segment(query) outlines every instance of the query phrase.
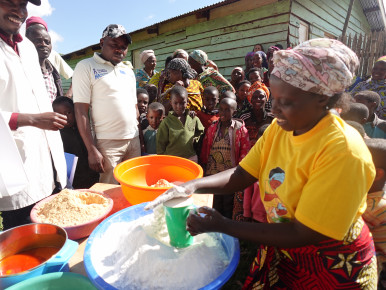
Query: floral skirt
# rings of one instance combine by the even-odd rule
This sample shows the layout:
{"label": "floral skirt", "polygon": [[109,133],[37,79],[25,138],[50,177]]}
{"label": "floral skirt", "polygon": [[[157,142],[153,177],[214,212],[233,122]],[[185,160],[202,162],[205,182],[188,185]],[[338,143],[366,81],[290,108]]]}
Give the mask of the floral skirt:
{"label": "floral skirt", "polygon": [[377,270],[375,252],[372,237],[366,224],[365,225],[361,217],[350,229],[348,234],[343,241],[339,241],[331,239],[321,242],[316,245],[305,246],[300,248],[280,249],[273,247],[261,246],[252,264],[243,289],[376,289],[377,281]]}

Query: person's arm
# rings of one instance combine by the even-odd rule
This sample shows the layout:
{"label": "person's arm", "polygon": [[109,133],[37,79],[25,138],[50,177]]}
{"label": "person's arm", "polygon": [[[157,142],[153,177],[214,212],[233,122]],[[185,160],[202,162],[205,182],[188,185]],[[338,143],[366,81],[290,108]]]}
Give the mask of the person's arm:
{"label": "person's arm", "polygon": [[94,138],[92,136],[90,122],[88,112],[89,114],[89,104],[85,103],[74,103],[76,120],[79,132],[86,147],[88,152],[88,157],[89,167],[93,170],[97,172],[104,172],[103,161],[103,157],[97,148],[95,142]]}
{"label": "person's arm", "polygon": [[168,126],[166,124],[166,120],[164,119],[159,126],[156,136],[156,153],[160,155],[165,153],[169,138]]}
{"label": "person's arm", "polygon": [[67,116],[54,112],[44,112],[46,113],[34,114],[19,113],[17,117],[17,127],[30,126],[36,127],[45,130],[58,130],[63,128],[67,123]]}
{"label": "person's arm", "polygon": [[72,98],[73,94],[72,87],[72,82],[71,84],[65,95],[66,97],[71,98]]}
{"label": "person's arm", "polygon": [[214,209],[207,207],[201,207],[198,211],[207,215],[203,217],[198,214],[190,214],[187,220],[187,230],[193,235],[208,232],[219,232],[227,234],[243,240],[247,240],[259,244],[284,248],[292,248],[315,244],[330,238],[319,233],[307,227],[296,220],[294,220],[288,223],[252,223],[235,221],[224,217]]}

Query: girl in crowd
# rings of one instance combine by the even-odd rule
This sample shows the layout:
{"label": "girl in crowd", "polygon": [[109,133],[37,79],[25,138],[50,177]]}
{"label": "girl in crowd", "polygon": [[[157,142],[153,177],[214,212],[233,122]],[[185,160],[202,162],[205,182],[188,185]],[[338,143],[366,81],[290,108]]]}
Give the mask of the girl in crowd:
{"label": "girl in crowd", "polygon": [[[220,119],[210,126],[206,132],[203,142],[202,149],[200,157],[206,176],[212,175],[226,170],[236,166],[246,155],[250,148],[249,143],[248,132],[242,120],[232,118],[233,114],[237,108],[237,104],[235,100],[229,98],[225,98],[220,102],[219,109],[219,115]],[[222,195],[215,195],[213,201],[213,207],[226,217],[232,218],[233,213],[234,195],[230,195],[226,196]]]}
{"label": "girl in crowd", "polygon": [[157,71],[155,70],[156,64],[156,57],[153,50],[146,50],[141,52],[140,57],[141,61],[144,65],[144,68],[138,70],[136,74],[136,84],[137,88],[143,88],[149,81]]}
{"label": "girl in crowd", "polygon": [[261,51],[264,52],[263,45],[261,44],[256,44],[253,49],[253,52]]}
{"label": "girl in crowd", "polygon": [[376,289],[377,278],[374,245],[370,232],[361,217],[366,208],[366,194],[374,181],[375,170],[371,155],[358,132],[337,116],[330,113],[328,108],[336,106],[337,101],[342,100],[343,92],[350,84],[359,62],[354,52],[337,40],[329,39],[311,39],[292,49],[275,52],[273,59],[275,65],[270,78],[271,91],[274,98],[272,111],[276,118],[248,154],[237,167],[211,176],[187,182],[180,187],[170,189],[146,208],[150,208],[168,199],[193,193],[204,193],[227,194],[244,188],[259,180],[261,197],[267,212],[268,223],[246,223],[233,221],[222,216],[213,209],[205,207],[197,210],[207,215],[191,214],[187,220],[187,228],[192,235],[208,232],[222,232],[242,239],[249,240],[261,245],[245,283],[244,289],[282,288],[295,289],[305,288],[330,289]]}
{"label": "girl in crowd", "polygon": [[232,70],[230,82],[234,89],[239,85],[237,84],[245,79],[245,74],[242,68],[240,67],[236,67]]}
{"label": "girl in crowd", "polygon": [[173,52],[172,56],[173,60],[175,58],[182,58],[186,60],[187,62],[188,60],[189,55],[185,50],[181,49],[177,49]]}
{"label": "girl in crowd", "polygon": [[150,80],[148,84],[151,84],[157,87],[156,101],[158,101],[160,97],[160,96],[165,90],[165,86],[169,83],[170,83],[168,79],[168,74],[167,67],[169,63],[173,58],[172,56],[168,56],[165,60],[165,68],[155,74],[154,75]]}
{"label": "girl in crowd", "polygon": [[237,118],[244,120],[248,119],[251,115],[251,112],[252,108],[250,103],[248,102],[247,97],[248,92],[251,86],[251,82],[245,80],[240,82],[237,88],[237,96],[236,94],[237,100],[236,98],[237,104],[237,109],[235,113],[234,112],[234,117]]}
{"label": "girl in crowd", "polygon": [[261,69],[257,68],[251,68],[248,73],[247,76],[247,80],[252,84],[256,82],[260,82],[262,81],[260,73],[261,71]]}
{"label": "girl in crowd", "polygon": [[245,57],[245,74],[249,74],[248,73],[251,68],[253,68],[253,57],[255,53],[256,52],[248,52]]}
{"label": "girl in crowd", "polygon": [[380,57],[375,63],[372,70],[372,74],[370,79],[366,81],[360,82],[351,92],[352,96],[359,92],[366,90],[377,92],[380,95],[381,99],[380,105],[375,112],[378,117],[386,121],[386,87],[385,83],[386,75],[386,57]]}
{"label": "girl in crowd", "polygon": [[183,58],[176,58],[171,60],[167,67],[168,73],[168,77],[170,84],[165,85],[165,91],[160,98],[162,103],[165,107],[167,113],[170,109],[170,95],[171,89],[175,86],[181,86],[185,88],[188,94],[188,99],[187,108],[192,111],[197,111],[201,110],[202,106],[202,95],[204,90],[200,82],[194,79],[196,75],[196,73]]}
{"label": "girl in crowd", "polygon": [[230,91],[235,92],[232,86],[217,70],[212,67],[207,66],[209,61],[207,54],[201,50],[194,50],[189,56],[188,61],[190,65],[198,74],[197,78],[201,83],[204,88],[209,86],[213,86],[217,88],[221,96],[224,91]]}
{"label": "girl in crowd", "polygon": [[174,86],[170,92],[170,102],[173,109],[161,123],[159,126],[156,137],[156,148],[157,154],[161,154],[172,155],[186,158],[198,163],[198,158],[194,147],[199,143],[200,138],[204,131],[204,128],[197,116],[191,117],[187,108],[188,98],[187,90],[182,86]]}
{"label": "girl in crowd", "polygon": [[261,76],[263,76],[264,72],[266,72],[268,69],[268,65],[266,56],[264,52],[259,51],[254,54],[252,59],[253,61],[253,68],[255,68],[259,69],[260,75]]}
{"label": "girl in crowd", "polygon": [[273,62],[273,53],[276,51],[280,50],[278,47],[272,46],[268,49],[267,53],[268,71],[264,72],[263,78],[263,82],[267,87],[271,86],[269,84],[269,81],[270,75],[274,67]]}

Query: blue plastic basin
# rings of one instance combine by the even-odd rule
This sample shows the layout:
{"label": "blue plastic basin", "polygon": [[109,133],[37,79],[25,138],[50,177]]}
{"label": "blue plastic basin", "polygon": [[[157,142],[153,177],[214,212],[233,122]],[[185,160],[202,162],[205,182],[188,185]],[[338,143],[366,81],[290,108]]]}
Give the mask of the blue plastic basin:
{"label": "blue plastic basin", "polygon": [[[92,283],[99,289],[110,290],[117,289],[106,282],[103,278],[99,276],[94,267],[92,260],[91,253],[93,245],[93,240],[102,237],[111,224],[117,222],[127,222],[132,221],[151,213],[153,211],[146,211],[142,208],[148,203],[143,203],[121,210],[103,221],[91,234],[87,242],[84,253],[84,265],[88,276]],[[231,277],[235,271],[238,265],[240,257],[240,248],[238,239],[221,233],[216,233],[222,244],[230,260],[229,264],[225,270],[213,281],[201,289],[209,290],[210,289],[220,289]]]}

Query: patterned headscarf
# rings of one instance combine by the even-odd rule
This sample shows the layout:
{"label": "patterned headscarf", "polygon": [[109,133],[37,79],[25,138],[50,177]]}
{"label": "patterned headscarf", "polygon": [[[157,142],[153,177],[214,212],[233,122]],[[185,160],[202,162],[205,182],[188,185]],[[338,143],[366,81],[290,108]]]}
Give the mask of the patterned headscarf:
{"label": "patterned headscarf", "polygon": [[193,70],[185,59],[179,58],[175,58],[170,61],[166,69],[177,70],[182,72],[182,77],[185,79],[193,79],[196,77],[197,73]]}
{"label": "patterned headscarf", "polygon": [[352,50],[339,41],[332,39],[320,38],[322,39],[314,39],[304,42],[292,49],[288,50],[282,50],[274,52],[273,61],[275,67],[271,73],[285,82],[302,90],[332,97],[337,93],[342,93],[351,84],[355,71],[359,64],[358,58]]}
{"label": "patterned headscarf", "polygon": [[253,57],[255,53],[256,52],[248,52],[245,57],[245,61],[249,60],[247,59]]}
{"label": "patterned headscarf", "polygon": [[252,84],[252,85],[249,89],[247,94],[247,98],[250,103],[253,95],[256,90],[263,90],[266,95],[268,100],[270,96],[270,94],[269,89],[262,83],[257,81]]}
{"label": "patterned headscarf", "polygon": [[208,60],[208,56],[207,55],[204,51],[200,50],[194,50],[194,51],[190,53],[190,57],[191,57],[196,61],[202,65],[206,65]]}
{"label": "patterned headscarf", "polygon": [[154,56],[155,58],[155,54],[153,50],[145,50],[141,52],[140,55],[141,62],[144,64],[149,57]]}

